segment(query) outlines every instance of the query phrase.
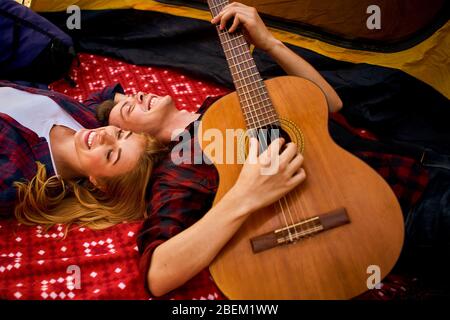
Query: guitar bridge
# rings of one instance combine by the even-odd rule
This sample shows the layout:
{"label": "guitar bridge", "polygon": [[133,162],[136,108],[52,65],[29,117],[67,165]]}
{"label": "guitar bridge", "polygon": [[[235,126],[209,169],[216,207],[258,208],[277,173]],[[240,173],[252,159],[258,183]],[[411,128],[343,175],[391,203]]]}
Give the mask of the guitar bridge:
{"label": "guitar bridge", "polygon": [[347,212],[345,208],[338,208],[338,209],[307,219],[280,229],[278,229],[250,239],[253,252],[258,253],[280,245],[294,243],[299,240],[326,230],[341,226],[350,222]]}

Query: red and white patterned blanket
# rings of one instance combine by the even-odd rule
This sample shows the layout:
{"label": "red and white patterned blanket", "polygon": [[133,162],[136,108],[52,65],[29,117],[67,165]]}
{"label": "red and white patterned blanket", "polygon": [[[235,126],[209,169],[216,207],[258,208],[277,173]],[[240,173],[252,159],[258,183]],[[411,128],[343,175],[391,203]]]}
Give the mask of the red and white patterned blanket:
{"label": "red and white patterned blanket", "polygon": [[[41,227],[19,226],[15,220],[0,221],[0,299],[148,299],[149,295],[145,291],[138,272],[138,261],[139,257],[136,244],[136,235],[142,223],[124,223],[106,230],[96,231],[85,228],[75,228],[64,239],[63,226],[56,226],[45,233]],[[51,89],[68,95],[82,102],[92,93],[103,88],[107,85],[120,82],[127,94],[133,94],[139,91],[157,93],[161,95],[169,94],[173,97],[178,108],[195,112],[208,95],[221,95],[228,92],[227,89],[189,77],[173,70],[163,68],[135,66],[110,58],[86,54],[79,54],[80,65],[72,68],[71,75],[77,84],[74,89],[64,80],[53,83]],[[210,279],[209,273],[205,270],[183,287],[163,298],[170,299],[219,299],[224,297]],[[81,276],[79,284],[77,281],[77,273]]]}
{"label": "red and white patterned blanket", "polygon": [[[0,299],[149,299],[150,297],[145,290],[138,271],[139,256],[136,245],[136,236],[141,223],[124,223],[103,231],[95,231],[85,228],[74,228],[64,239],[63,226],[56,226],[45,233],[41,227],[19,226],[16,220],[0,221]],[[73,89],[68,83],[62,80],[52,84],[51,89],[71,96],[81,101],[87,98],[89,94],[117,82],[121,83],[127,94],[133,94],[139,91],[169,94],[173,97],[178,108],[195,112],[208,95],[220,95],[230,92],[226,89],[182,74],[176,71],[164,68],[135,66],[115,59],[95,55],[79,54],[80,65],[72,68],[71,75],[78,85]],[[167,295],[162,299],[223,299],[224,297],[212,280],[208,271],[204,271],[180,288]],[[368,294],[362,297],[369,298],[391,298],[406,290],[398,278],[390,276],[386,290]]]}

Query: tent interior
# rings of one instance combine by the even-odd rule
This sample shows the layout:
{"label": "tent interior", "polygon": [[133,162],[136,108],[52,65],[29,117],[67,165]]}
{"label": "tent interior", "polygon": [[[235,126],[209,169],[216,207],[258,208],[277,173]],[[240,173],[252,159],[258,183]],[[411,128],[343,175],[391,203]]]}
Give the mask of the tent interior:
{"label": "tent interior", "polygon": [[[384,280],[381,290],[370,290],[355,299],[374,300],[430,299],[450,296],[450,277],[443,277],[449,266],[443,253],[449,252],[450,236],[450,73],[450,43],[449,2],[444,0],[326,0],[322,1],[302,0],[275,1],[265,0],[242,0],[241,2],[256,8],[273,34],[317,69],[334,88],[344,102],[344,107],[339,113],[330,115],[329,130],[336,143],[374,168],[391,186],[400,204],[405,222],[405,239],[402,254],[395,267]],[[218,96],[233,92],[233,83],[205,0],[146,0],[31,0],[22,2],[58,27],[73,39],[77,55],[69,72],[72,83],[66,79],[59,79],[49,84],[50,89],[83,101],[92,93],[119,81],[127,94],[153,90],[176,96],[177,108],[196,111],[207,96]],[[0,221],[0,267],[12,266],[0,274],[0,298],[11,299],[149,299],[149,295],[143,286],[138,270],[139,256],[136,245],[136,239],[141,223],[125,223],[100,231],[78,228],[64,237],[59,226],[46,230],[40,227],[18,226],[15,220]],[[205,270],[181,287],[161,299],[227,299]],[[265,80],[285,73],[264,51],[254,49],[252,53],[261,74]],[[66,289],[67,266],[75,263],[88,271],[81,290]],[[67,20],[73,13],[66,9],[73,4],[81,9],[81,28],[68,28]],[[381,10],[381,29],[368,29],[368,21],[375,11],[367,9],[374,5]],[[428,156],[439,161],[426,162]]]}

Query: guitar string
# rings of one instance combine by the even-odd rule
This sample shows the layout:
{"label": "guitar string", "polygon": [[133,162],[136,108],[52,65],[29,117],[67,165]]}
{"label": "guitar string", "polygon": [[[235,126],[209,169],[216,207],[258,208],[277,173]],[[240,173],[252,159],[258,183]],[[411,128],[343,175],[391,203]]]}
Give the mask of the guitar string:
{"label": "guitar string", "polygon": [[[297,235],[299,234],[296,229],[295,223],[293,218],[288,199],[286,197],[282,197],[282,199],[278,200],[278,203],[283,214],[284,219],[285,221],[286,227],[288,227],[288,223],[284,212],[284,208],[280,200],[284,200],[285,204],[286,203],[291,221],[294,226],[295,234]],[[247,62],[251,62],[252,58],[248,51],[248,49],[245,53],[243,46],[239,46],[234,47],[235,51],[244,51],[237,55],[238,56],[242,56],[243,54],[247,53],[250,59],[244,60],[243,63],[247,64]],[[238,36],[234,39],[230,37],[227,36],[230,34],[224,33],[224,34],[228,39],[225,41],[232,44],[233,40],[237,40]],[[250,75],[251,78],[257,77],[260,73],[256,72]],[[257,80],[252,83],[248,84],[245,85],[249,85],[258,84],[255,82],[262,79],[255,79],[253,80]],[[248,68],[244,69],[244,71],[249,70],[253,67],[257,67],[255,66],[251,66]],[[293,211],[296,213],[296,217],[299,221],[302,219],[299,219],[296,210]],[[287,197],[291,198],[292,194],[288,192]],[[263,91],[264,95],[267,95],[267,91],[265,90]],[[287,228],[288,234],[290,234],[290,228]],[[290,239],[292,242],[293,238],[292,235],[290,235]],[[266,99],[267,101],[271,98],[267,97]],[[237,48],[241,48],[243,50],[238,50]],[[266,89],[263,86],[262,89]],[[252,100],[252,97],[250,97],[250,100]],[[294,192],[297,193],[296,189]],[[264,142],[267,144],[266,140]],[[294,201],[295,199],[295,194],[294,196]],[[231,58],[234,60],[237,60],[235,59]],[[261,125],[258,126],[262,127]],[[225,47],[225,42],[224,45]]]}
{"label": "guitar string", "polygon": [[[258,117],[257,112],[254,108],[251,108],[251,104],[245,106],[244,104],[244,108],[251,110],[251,120],[255,123],[254,127],[261,128],[262,124]],[[283,218],[285,226],[288,227],[289,224],[285,210],[281,200],[278,200],[277,203],[281,211],[281,215],[278,213],[277,215],[279,219]],[[262,141],[265,149],[268,147],[268,142],[263,131],[258,134],[258,141],[262,136]],[[238,89],[243,92],[244,96],[249,95],[248,90],[244,90],[248,87],[242,87]],[[290,231],[290,228],[288,228],[288,234],[289,238],[292,242],[293,237]],[[235,69],[238,70],[240,66],[238,62],[235,66]],[[253,103],[253,98],[250,94],[250,103]],[[251,74],[253,68],[248,68]],[[253,111],[257,114],[254,116]],[[250,87],[254,86],[250,83]],[[245,75],[245,71],[242,73]],[[250,76],[251,79],[254,76]],[[232,59],[233,61],[236,59]],[[292,221],[292,214],[291,217]],[[229,42],[232,43],[232,41]]]}
{"label": "guitar string", "polygon": [[[289,214],[291,221],[294,226],[295,233],[297,234],[295,223],[291,210],[294,203],[300,203],[300,201],[295,201],[300,199],[300,196],[298,196],[298,188],[296,188],[280,199],[284,201],[288,209]],[[240,53],[236,56],[244,56],[247,52],[249,59],[244,59],[243,63],[244,63],[249,67],[243,70],[251,70],[251,68],[256,66],[247,65],[247,63],[254,61],[247,49],[242,46],[236,45],[235,50]],[[295,216],[298,222],[302,220],[307,220],[303,213],[303,210],[300,210],[300,214],[301,218],[299,218],[298,213],[298,208],[294,207]],[[263,80],[258,77],[260,73],[256,72],[251,74],[250,78],[257,77],[253,83],[249,83],[251,87],[254,83],[256,86],[258,90],[257,81],[261,82]],[[265,90],[264,83],[263,86],[259,89],[263,89],[263,93],[266,97],[265,101],[270,101],[267,90]],[[226,34],[228,43],[231,43],[240,36],[236,36],[235,39],[231,38],[227,32]],[[280,207],[284,215],[284,210],[283,206],[281,202],[279,202]],[[292,202],[292,196],[295,199]],[[287,221],[285,226],[288,226]],[[254,103],[258,105],[258,102]],[[301,230],[303,228],[300,226]],[[288,204],[291,202],[291,205]]]}
{"label": "guitar string", "polygon": [[[227,52],[231,52],[234,49],[232,44],[230,35],[227,29],[221,31],[217,25],[216,27],[220,38],[224,37],[227,42],[223,41],[222,42],[224,49],[225,56],[229,56]],[[250,107],[250,118],[247,111],[246,114],[247,114],[246,118],[254,123],[259,121],[257,116],[254,116],[253,112],[254,110]],[[212,12],[215,17],[222,9],[225,5],[225,1],[222,5],[216,4],[213,3],[213,6],[218,9],[216,13]],[[287,228],[288,224],[281,202],[278,201],[280,208],[283,213],[284,221]],[[245,91],[242,87],[236,86],[236,89],[241,92],[244,96],[246,95]],[[238,72],[239,64],[235,63],[235,68]],[[231,60],[234,61],[237,59],[231,55]],[[244,105],[242,107],[248,111],[248,108]],[[253,129],[249,123],[250,130],[254,130]],[[228,50],[227,48],[227,44],[230,44]],[[252,101],[252,97],[250,96],[250,100],[248,101]],[[280,219],[280,215],[277,215],[279,219]],[[292,237],[289,231],[290,238]],[[257,127],[261,126],[259,123]]]}
{"label": "guitar string", "polygon": [[[242,70],[238,70],[240,65],[243,63],[246,64],[252,60],[251,54],[249,55],[250,59],[245,60],[242,62],[237,61],[237,56],[242,56],[249,52],[242,47],[238,45],[233,48],[231,44],[229,49],[223,48],[230,51],[235,50],[236,52],[243,51],[235,57],[231,55],[231,59],[236,62],[235,67],[238,72]],[[233,41],[237,40],[238,36],[236,34],[234,40],[229,34],[227,29],[221,33],[219,32],[219,36],[222,35],[227,39],[223,41],[224,48],[227,43],[233,44]],[[289,228],[286,216],[283,205],[280,198],[278,202],[284,218],[290,240],[293,241],[293,238]],[[286,197],[282,197],[287,206],[289,215],[292,223],[294,227],[295,235],[299,234],[296,228],[294,220],[288,200]],[[242,73],[252,69],[255,65],[249,65],[248,68],[244,69]],[[247,76],[248,77],[252,78],[260,74],[256,72]],[[257,85],[256,81],[252,83],[246,84],[244,86],[248,85],[253,86],[253,84]],[[243,92],[244,96],[249,94],[248,89],[247,92]],[[265,139],[265,135],[263,135],[264,139],[264,143],[267,145],[268,144]],[[249,96],[251,102],[253,103],[253,97]],[[258,120],[256,121],[259,122],[259,127],[262,127],[261,122]],[[263,92],[264,95],[267,95],[267,91],[265,90]],[[289,193],[286,195],[290,198],[292,195]],[[265,89],[265,87],[260,88],[256,87],[255,89]],[[241,86],[240,91],[245,91]],[[252,108],[250,111],[253,115]],[[267,97],[266,99],[268,100],[271,98]],[[214,7],[219,7],[219,4]],[[251,119],[254,120],[255,116]],[[255,80],[261,80],[259,79],[253,79]],[[296,213],[297,218],[298,220],[298,216]],[[257,104],[257,102],[253,104]],[[256,119],[258,119],[257,115]],[[294,197],[295,200],[295,194]],[[296,212],[296,210],[293,211]],[[214,11],[213,14],[214,16]],[[237,87],[238,90],[238,86]]]}

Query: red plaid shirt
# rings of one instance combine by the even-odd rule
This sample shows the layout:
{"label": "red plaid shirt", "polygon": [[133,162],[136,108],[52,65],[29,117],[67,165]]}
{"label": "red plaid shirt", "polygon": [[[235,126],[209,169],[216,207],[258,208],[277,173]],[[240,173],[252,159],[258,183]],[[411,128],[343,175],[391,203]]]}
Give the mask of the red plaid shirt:
{"label": "red plaid shirt", "polygon": [[[149,183],[149,200],[147,210],[148,217],[144,222],[137,239],[139,251],[141,253],[140,266],[141,277],[147,290],[147,275],[153,253],[156,247],[195,223],[210,209],[217,189],[219,180],[217,171],[213,165],[203,164],[183,164],[177,165],[172,162],[169,154],[155,170]],[[426,170],[414,159],[402,156],[377,152],[365,152],[357,150],[349,150],[373,167],[392,187],[400,203],[410,206],[419,199],[428,182],[428,176]],[[210,277],[208,270],[204,270],[191,280],[201,283],[205,286],[215,286]],[[202,156],[200,148],[193,145],[198,142],[194,135],[194,127],[191,123],[186,129],[190,132],[191,141],[189,141],[195,157]],[[176,297],[189,287],[189,283],[160,298],[169,299]],[[365,131],[360,135],[354,128],[348,127],[352,134],[359,135],[368,141],[376,139]],[[216,99],[208,98],[198,112],[203,114]],[[339,121],[345,128],[348,124]],[[343,120],[338,115],[336,120]]]}
{"label": "red plaid shirt", "polygon": [[[138,247],[141,254],[140,267],[141,275],[145,277],[149,268],[151,257],[155,248],[165,241],[191,226],[197,221],[211,208],[218,185],[218,173],[214,166],[207,164],[203,161],[199,164],[188,164],[184,163],[176,164],[171,160],[171,155],[169,154],[153,172],[148,186],[149,199],[147,210],[148,215],[138,236]],[[192,159],[204,156],[195,137],[195,127],[192,122],[186,129],[190,133],[191,140],[181,142],[191,144]],[[208,97],[198,111],[202,115],[207,109],[218,97]],[[173,146],[179,141],[174,141]],[[146,287],[148,282],[144,280]]]}
{"label": "red plaid shirt", "polygon": [[[0,113],[0,217],[8,217],[12,216],[16,199],[16,190],[12,184],[16,181],[30,180],[35,176],[37,167],[34,162],[38,161],[46,166],[47,172],[50,176],[55,174],[51,160],[49,147],[45,138],[38,137],[37,134],[25,127],[4,113]],[[43,95],[49,97],[60,106],[85,128],[94,128],[100,126],[95,117],[95,108],[97,104],[103,101],[114,97],[115,92],[123,92],[122,88],[118,85],[107,87],[100,91],[92,94],[83,104],[63,94],[57,92],[21,86],[7,81],[0,81],[0,86],[5,86],[25,91],[30,93]],[[32,112],[39,112],[39,110],[30,110],[30,116],[32,116]]]}

